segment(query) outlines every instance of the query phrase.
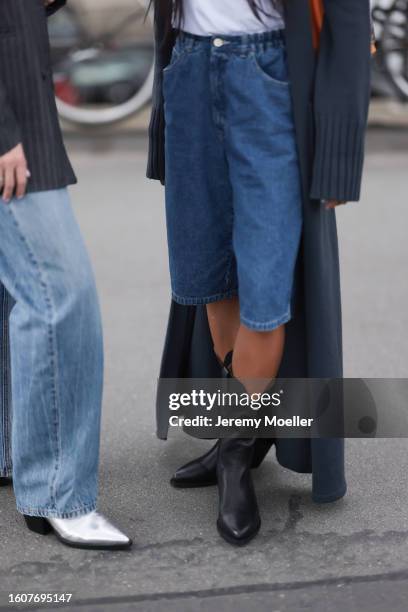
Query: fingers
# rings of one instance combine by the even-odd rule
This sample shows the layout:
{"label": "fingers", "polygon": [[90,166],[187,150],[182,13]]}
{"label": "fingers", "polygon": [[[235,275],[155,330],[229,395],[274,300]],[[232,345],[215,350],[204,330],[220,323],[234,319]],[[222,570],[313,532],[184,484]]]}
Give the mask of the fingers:
{"label": "fingers", "polygon": [[15,169],[11,166],[6,166],[3,177],[4,182],[3,197],[4,202],[8,203],[11,199],[14,192],[15,184]]}
{"label": "fingers", "polygon": [[15,194],[17,198],[21,199],[25,195],[27,186],[28,175],[27,168],[21,165],[17,167],[15,175],[16,175],[16,189]]}
{"label": "fingers", "polygon": [[5,169],[2,182],[3,188],[3,201],[8,204],[14,195],[19,199],[23,198],[26,192],[28,179],[30,174],[25,165],[19,165],[14,168],[9,166]]}
{"label": "fingers", "polygon": [[27,168],[27,164],[22,145],[20,144],[7,153],[0,157],[0,191],[2,191],[2,198],[5,203],[9,203],[14,195],[18,198],[24,197],[27,187],[27,181],[30,175]]}
{"label": "fingers", "polygon": [[324,201],[325,207],[328,210],[336,208],[338,206],[347,204],[347,201],[341,200],[326,200]]}

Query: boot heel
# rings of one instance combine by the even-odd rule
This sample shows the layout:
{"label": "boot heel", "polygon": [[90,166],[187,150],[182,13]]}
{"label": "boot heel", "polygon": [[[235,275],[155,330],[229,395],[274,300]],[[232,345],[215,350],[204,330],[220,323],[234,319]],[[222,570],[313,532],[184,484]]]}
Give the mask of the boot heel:
{"label": "boot heel", "polygon": [[24,515],[25,522],[29,530],[41,535],[45,535],[49,534],[52,530],[52,528],[46,519],[41,517],[35,517]]}

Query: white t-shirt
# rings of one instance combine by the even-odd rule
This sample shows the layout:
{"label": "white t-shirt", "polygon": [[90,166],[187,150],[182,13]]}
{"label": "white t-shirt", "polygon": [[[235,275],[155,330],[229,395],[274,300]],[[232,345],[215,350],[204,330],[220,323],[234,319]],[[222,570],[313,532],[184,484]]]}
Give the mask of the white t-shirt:
{"label": "white t-shirt", "polygon": [[197,35],[209,36],[218,34],[229,35],[250,34],[284,28],[282,1],[275,2],[276,8],[270,0],[256,0],[259,11],[260,20],[255,16],[247,0],[183,0],[183,8],[184,18],[181,25],[181,29],[186,32]]}

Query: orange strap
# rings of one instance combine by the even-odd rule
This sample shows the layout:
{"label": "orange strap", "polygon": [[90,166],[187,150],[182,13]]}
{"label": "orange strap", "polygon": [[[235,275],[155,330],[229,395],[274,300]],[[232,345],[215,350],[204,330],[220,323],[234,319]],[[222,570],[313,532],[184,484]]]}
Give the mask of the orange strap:
{"label": "orange strap", "polygon": [[310,8],[312,16],[313,36],[313,46],[317,49],[319,45],[319,40],[323,22],[323,4],[322,0],[309,0],[310,4]]}
{"label": "orange strap", "polygon": [[[323,0],[309,0],[311,13],[312,17],[312,22],[313,44],[316,50],[318,48],[320,35],[323,23],[323,17],[324,13]],[[371,50],[372,54],[376,54],[376,47],[374,35],[374,31],[371,43]]]}

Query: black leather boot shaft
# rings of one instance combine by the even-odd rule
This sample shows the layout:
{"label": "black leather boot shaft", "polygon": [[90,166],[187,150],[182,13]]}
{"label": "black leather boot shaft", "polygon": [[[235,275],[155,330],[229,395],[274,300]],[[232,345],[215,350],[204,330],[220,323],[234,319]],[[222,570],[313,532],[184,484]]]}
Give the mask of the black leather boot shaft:
{"label": "black leather boot shaft", "polygon": [[217,523],[217,527],[220,534],[225,540],[234,545],[243,545],[249,542],[258,533],[261,523],[256,496],[251,475],[251,466],[253,462],[256,439],[236,439],[232,438],[220,440],[218,451],[217,476],[219,492],[219,515]]}
{"label": "black leather boot shaft", "polygon": [[[171,485],[177,488],[191,488],[217,485],[217,465],[219,440],[213,447],[203,455],[191,461],[177,469],[170,481]],[[274,442],[273,439],[260,439],[256,440],[253,457],[252,468],[258,468],[266,456]],[[222,376],[226,378],[231,378],[233,352],[231,351],[226,356],[223,363],[220,362],[222,370]]]}
{"label": "black leather boot shaft", "polygon": [[[217,463],[219,440],[217,443],[205,454],[180,467],[175,473],[169,482],[176,488],[193,488],[198,487],[213,486],[217,484]],[[264,439],[260,438],[256,440],[251,468],[255,469],[259,467],[274,443],[274,439]]]}

